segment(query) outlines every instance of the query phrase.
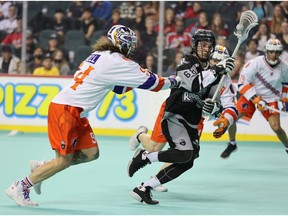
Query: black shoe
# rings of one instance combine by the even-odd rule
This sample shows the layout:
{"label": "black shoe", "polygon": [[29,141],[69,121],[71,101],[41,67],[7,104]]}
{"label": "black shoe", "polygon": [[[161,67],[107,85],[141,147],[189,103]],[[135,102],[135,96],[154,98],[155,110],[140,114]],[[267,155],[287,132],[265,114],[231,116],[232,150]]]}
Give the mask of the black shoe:
{"label": "black shoe", "polygon": [[129,161],[128,166],[128,173],[129,177],[132,177],[136,171],[137,171],[141,168],[147,165],[147,164],[151,164],[150,160],[147,157],[147,152],[144,150],[140,148],[138,149],[137,149],[132,160]]}
{"label": "black shoe", "polygon": [[159,201],[153,200],[152,199],[151,187],[148,186],[144,187],[142,182],[141,186],[135,187],[131,193],[131,195],[134,199],[138,200],[138,201],[146,204],[155,205],[159,203]]}
{"label": "black shoe", "polygon": [[223,158],[225,158],[229,157],[231,153],[237,150],[237,145],[235,145],[237,144],[233,145],[229,143],[228,144],[228,145],[225,150],[224,150],[220,156]]}

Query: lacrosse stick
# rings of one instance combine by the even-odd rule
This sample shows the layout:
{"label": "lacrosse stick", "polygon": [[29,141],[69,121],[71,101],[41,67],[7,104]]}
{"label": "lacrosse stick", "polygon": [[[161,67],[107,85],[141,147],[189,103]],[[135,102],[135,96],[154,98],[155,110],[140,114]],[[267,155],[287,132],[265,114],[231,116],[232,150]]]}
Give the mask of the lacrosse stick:
{"label": "lacrosse stick", "polygon": [[272,111],[276,112],[280,114],[288,115],[288,113],[277,109],[270,106],[266,106],[264,107]]}
{"label": "lacrosse stick", "polygon": [[[243,12],[240,18],[239,24],[236,27],[236,31],[235,29],[234,34],[238,39],[238,41],[236,46],[231,57],[235,57],[241,44],[248,38],[248,35],[251,29],[256,26],[258,25],[258,18],[256,14],[251,10],[246,10],[248,11]],[[215,102],[217,96],[223,82],[226,76],[227,75],[223,75],[214,94],[212,98],[212,101]]]}

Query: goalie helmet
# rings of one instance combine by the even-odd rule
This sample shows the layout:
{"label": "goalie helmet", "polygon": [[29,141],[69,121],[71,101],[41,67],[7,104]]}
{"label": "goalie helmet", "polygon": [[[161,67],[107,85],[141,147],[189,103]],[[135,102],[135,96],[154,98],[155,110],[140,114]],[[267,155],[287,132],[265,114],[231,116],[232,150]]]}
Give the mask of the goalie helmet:
{"label": "goalie helmet", "polygon": [[[283,47],[280,41],[281,40],[275,39],[270,39],[266,42],[265,49],[265,58],[267,62],[271,65],[275,65],[279,63],[281,59],[280,60],[280,55],[282,53],[283,49]],[[276,54],[276,59],[273,60],[269,58],[268,53],[269,51],[279,53],[277,56]]]}
{"label": "goalie helmet", "polygon": [[[216,43],[215,37],[212,31],[210,30],[202,29],[198,29],[192,37],[192,48],[191,52],[196,54],[198,58],[202,61],[206,61],[210,59],[214,50]],[[208,59],[201,59],[197,53],[197,46],[200,41],[204,41],[211,42],[213,47],[210,51],[210,55]]]}
{"label": "goalie helmet", "polygon": [[221,61],[229,57],[230,57],[229,53],[226,47],[220,45],[216,45],[215,48],[214,53],[213,51],[212,59],[219,61]]}
{"label": "goalie helmet", "polygon": [[120,51],[125,57],[129,58],[133,57],[133,56],[135,53],[137,42],[137,37],[134,31],[133,31],[129,28],[123,25],[115,25],[111,27],[107,34],[108,39],[111,41],[114,46],[118,47]]}

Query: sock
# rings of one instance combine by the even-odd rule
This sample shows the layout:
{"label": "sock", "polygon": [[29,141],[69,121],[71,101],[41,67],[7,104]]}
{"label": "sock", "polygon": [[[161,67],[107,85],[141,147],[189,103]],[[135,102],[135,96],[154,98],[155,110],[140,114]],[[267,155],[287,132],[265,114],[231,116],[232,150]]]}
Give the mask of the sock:
{"label": "sock", "polygon": [[155,176],[153,177],[143,184],[144,187],[148,186],[152,188],[154,188],[161,185],[161,184],[157,177]]}
{"label": "sock", "polygon": [[22,181],[21,179],[21,183],[24,188],[29,188],[33,186],[33,184],[29,178],[30,177],[25,177]]}
{"label": "sock", "polygon": [[158,157],[158,152],[152,152],[148,154],[147,153],[147,157],[150,161],[151,162],[159,162]]}
{"label": "sock", "polygon": [[234,145],[236,145],[236,141],[235,140],[231,140],[230,139],[229,144]]}

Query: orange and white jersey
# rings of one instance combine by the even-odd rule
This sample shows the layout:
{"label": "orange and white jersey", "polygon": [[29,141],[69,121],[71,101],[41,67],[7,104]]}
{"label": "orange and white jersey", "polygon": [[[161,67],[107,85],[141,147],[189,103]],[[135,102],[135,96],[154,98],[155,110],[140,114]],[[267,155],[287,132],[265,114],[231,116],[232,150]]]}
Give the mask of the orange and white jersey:
{"label": "orange and white jersey", "polygon": [[84,109],[83,115],[94,109],[109,92],[111,90],[117,93],[124,93],[134,88],[145,89],[151,91],[155,91],[164,90],[170,88],[171,84],[170,80],[159,76],[145,69],[141,68],[139,64],[122,56],[120,53],[112,53],[109,51],[103,51],[101,52],[94,52],[85,60],[81,64],[76,72],[72,81],[56,95],[52,102],[59,104],[65,104],[77,107],[80,107]]}
{"label": "orange and white jersey", "polygon": [[282,87],[288,84],[288,67],[285,63],[281,61],[276,67],[272,68],[266,61],[264,56],[259,56],[252,60],[247,62],[244,66],[241,74],[238,81],[238,89],[241,94],[249,101],[254,95],[258,95],[262,97],[262,99],[269,103],[272,102],[279,101],[282,93]]}
{"label": "orange and white jersey", "polygon": [[[236,122],[238,116],[238,112],[236,108],[235,101],[236,94],[236,90],[234,86],[230,76],[229,75],[225,76],[225,77],[220,89],[219,95],[216,97],[216,101],[217,101],[223,106],[223,110],[221,114],[223,116],[229,121],[230,125]],[[212,98],[215,92],[218,85],[218,84],[212,86],[210,91],[208,95],[209,98]]]}

